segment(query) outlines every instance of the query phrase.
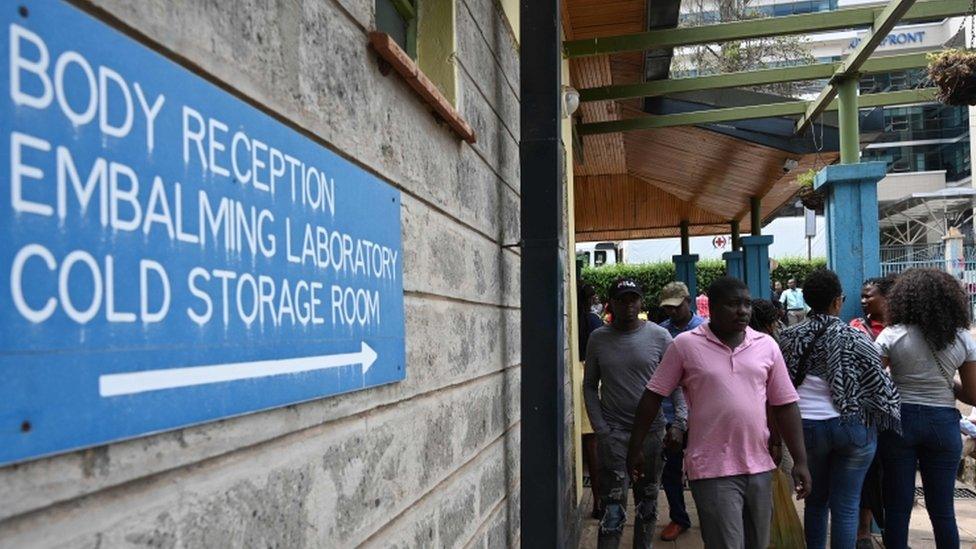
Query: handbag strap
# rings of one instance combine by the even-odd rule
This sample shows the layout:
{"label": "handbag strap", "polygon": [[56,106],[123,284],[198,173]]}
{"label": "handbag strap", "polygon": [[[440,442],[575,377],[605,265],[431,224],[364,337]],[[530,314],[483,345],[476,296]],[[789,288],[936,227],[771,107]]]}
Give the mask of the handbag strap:
{"label": "handbag strap", "polygon": [[935,359],[938,366],[938,369],[949,385],[950,389],[954,389],[955,380],[954,379],[954,369],[949,368],[938,352],[936,351],[929,345],[930,352]]}
{"label": "handbag strap", "polygon": [[810,343],[804,351],[799,361],[797,371],[797,378],[795,382],[795,387],[799,387],[804,381],[808,371],[806,365],[810,355],[816,343],[831,325],[837,320],[832,319],[825,323],[816,333]]}

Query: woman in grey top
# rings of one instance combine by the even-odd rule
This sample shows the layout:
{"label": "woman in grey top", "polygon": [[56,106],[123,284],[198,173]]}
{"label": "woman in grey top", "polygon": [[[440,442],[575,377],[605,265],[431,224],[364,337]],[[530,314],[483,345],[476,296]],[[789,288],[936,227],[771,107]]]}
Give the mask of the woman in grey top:
{"label": "woman in grey top", "polygon": [[[883,464],[885,521],[884,542],[887,549],[903,549],[907,546],[908,526],[913,503],[916,469],[921,472],[926,506],[938,549],[959,547],[959,537],[954,512],[953,489],[961,452],[958,422],[960,415],[955,406],[956,398],[970,404],[976,401],[976,344],[969,332],[970,316],[968,300],[958,280],[944,272],[928,269],[913,269],[901,274],[888,297],[889,326],[879,334],[876,344],[901,396],[902,433],[887,431],[880,436],[879,446]],[[963,383],[953,380],[957,370]]]}

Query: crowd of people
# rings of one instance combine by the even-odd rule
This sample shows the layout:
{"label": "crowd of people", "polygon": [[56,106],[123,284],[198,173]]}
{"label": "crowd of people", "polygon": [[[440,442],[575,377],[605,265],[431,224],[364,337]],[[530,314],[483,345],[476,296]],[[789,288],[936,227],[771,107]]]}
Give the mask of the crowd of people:
{"label": "crowd of people", "polygon": [[659,489],[665,489],[670,521],[659,536],[670,542],[692,526],[684,501],[685,478],[694,499],[705,548],[766,548],[770,541],[773,471],[788,468],[797,499],[804,499],[803,530],[808,548],[850,548],[871,547],[871,529],[880,528],[887,549],[906,549],[917,471],[920,475],[937,548],[960,547],[952,496],[963,445],[956,402],[976,403],[976,342],[971,335],[969,300],[958,280],[938,270],[912,269],[897,276],[865,280],[860,297],[863,315],[847,323],[838,318],[846,297],[836,273],[822,268],[806,276],[801,290],[796,279],[773,289],[773,300],[753,299],[743,281],[729,277],[717,278],[695,302],[684,283],[671,282],[655,297],[661,308],[644,318],[644,290],[634,279],[614,280],[605,307],[592,287],[580,288],[580,352],[584,359],[583,395],[588,422],[583,440],[594,496],[593,517],[600,519],[599,548],[617,547],[625,526],[628,493],[635,499],[634,547],[653,546]]}

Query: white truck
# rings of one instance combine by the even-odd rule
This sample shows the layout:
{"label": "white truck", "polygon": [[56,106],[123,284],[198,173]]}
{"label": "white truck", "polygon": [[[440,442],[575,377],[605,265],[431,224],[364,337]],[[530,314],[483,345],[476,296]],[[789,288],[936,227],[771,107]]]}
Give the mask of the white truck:
{"label": "white truck", "polygon": [[610,265],[624,262],[622,245],[618,242],[588,242],[576,244],[576,253],[577,263],[582,262],[582,267],[599,267],[605,265]]}

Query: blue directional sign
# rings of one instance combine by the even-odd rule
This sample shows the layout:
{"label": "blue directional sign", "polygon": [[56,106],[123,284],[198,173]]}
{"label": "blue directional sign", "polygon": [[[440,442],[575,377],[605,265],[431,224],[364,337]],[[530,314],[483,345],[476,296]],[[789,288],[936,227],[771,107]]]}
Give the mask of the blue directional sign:
{"label": "blue directional sign", "polygon": [[228,92],[61,0],[20,0],[0,7],[0,91],[0,455],[0,464],[190,425],[402,380],[405,374],[400,193],[388,184]]}

